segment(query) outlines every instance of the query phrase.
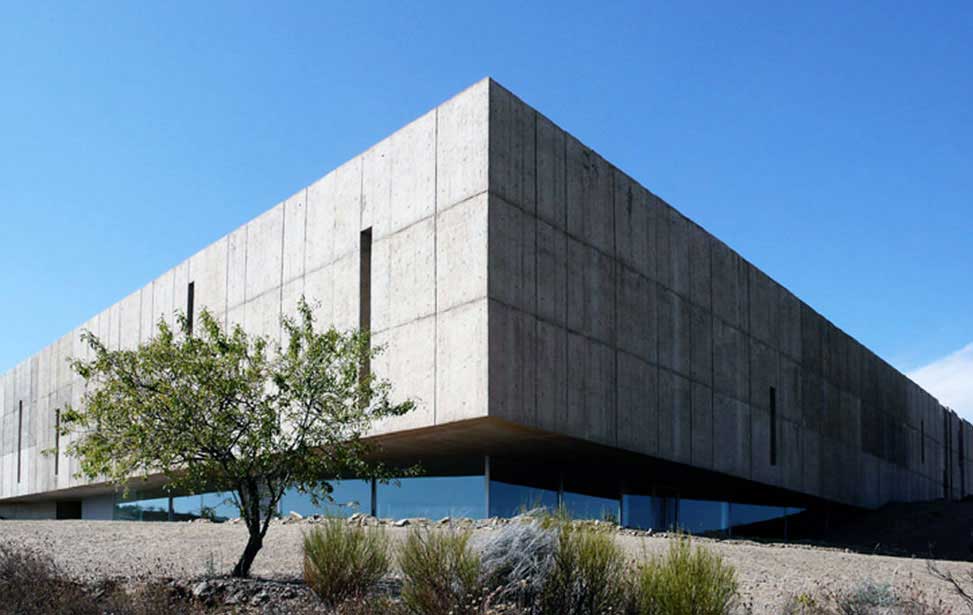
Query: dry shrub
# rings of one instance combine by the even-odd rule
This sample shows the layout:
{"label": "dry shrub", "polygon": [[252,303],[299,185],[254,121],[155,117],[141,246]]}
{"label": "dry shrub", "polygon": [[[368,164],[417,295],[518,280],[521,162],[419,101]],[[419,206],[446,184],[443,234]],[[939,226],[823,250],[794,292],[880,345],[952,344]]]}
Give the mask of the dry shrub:
{"label": "dry shrub", "polygon": [[416,615],[468,615],[482,613],[485,607],[485,597],[480,585],[481,573],[481,562],[470,546],[470,533],[454,530],[433,531],[424,529],[410,531],[399,553],[399,565],[403,575],[402,602],[407,611]]}
{"label": "dry shrub", "polygon": [[693,548],[688,536],[679,536],[669,544],[666,555],[654,557],[637,568],[632,590],[635,612],[641,615],[724,615],[731,612],[738,590],[735,570],[723,562],[721,557],[702,547]]}
{"label": "dry shrub", "polygon": [[114,615],[193,615],[205,612],[205,608],[196,602],[183,590],[158,581],[152,581],[131,588],[115,587],[106,597],[99,613],[110,613]]}
{"label": "dry shrub", "polygon": [[306,534],[304,538],[304,579],[313,592],[327,604],[337,605],[352,598],[361,598],[368,594],[389,571],[390,565],[388,539],[384,531],[374,528],[370,529],[348,525],[340,519],[331,519]]}
{"label": "dry shrub", "polygon": [[628,571],[625,560],[611,533],[569,523],[560,523],[558,529],[558,542],[553,564],[533,612],[549,615],[570,613],[576,615],[598,615],[623,612],[627,599]]}
{"label": "dry shrub", "polygon": [[494,591],[497,600],[524,607],[531,606],[541,593],[553,567],[558,546],[558,532],[550,527],[544,527],[538,519],[504,526],[492,533],[481,549],[481,559],[487,586]]}
{"label": "dry shrub", "polygon": [[51,613],[62,613],[66,615],[86,615],[100,612],[95,600],[88,594],[84,586],[68,578],[56,565],[50,557],[32,550],[0,546],[0,615],[47,615]]}
{"label": "dry shrub", "polygon": [[940,601],[930,601],[922,587],[911,580],[898,588],[866,579],[856,586],[848,589],[838,589],[824,588],[817,591],[798,594],[790,597],[782,609],[783,615],[950,615],[953,611]]}
{"label": "dry shrub", "polygon": [[100,615],[107,613],[114,615],[188,615],[203,612],[188,595],[162,583],[151,582],[129,590],[114,583],[104,583],[97,587],[89,587],[70,578],[54,562],[49,556],[33,550],[0,546],[0,615]]}

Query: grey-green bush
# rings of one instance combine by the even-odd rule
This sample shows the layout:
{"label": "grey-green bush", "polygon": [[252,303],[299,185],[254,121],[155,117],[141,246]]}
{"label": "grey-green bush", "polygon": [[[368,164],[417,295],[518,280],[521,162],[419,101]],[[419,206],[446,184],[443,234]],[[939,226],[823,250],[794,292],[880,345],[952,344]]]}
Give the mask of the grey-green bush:
{"label": "grey-green bush", "polygon": [[723,562],[721,557],[702,547],[694,547],[688,537],[681,536],[671,542],[665,555],[654,557],[637,567],[632,590],[632,600],[635,612],[641,615],[723,615],[731,612],[738,589],[735,570]]}
{"label": "grey-green bush", "polygon": [[955,612],[940,599],[932,599],[927,596],[923,585],[910,578],[897,587],[867,579],[850,588],[833,588],[829,586],[822,587],[815,591],[792,595],[785,603],[781,610],[782,615],[949,615]]}
{"label": "grey-green bush", "polygon": [[558,615],[568,613],[575,615],[599,615],[623,612],[627,601],[628,571],[623,554],[615,542],[612,533],[591,528],[564,523],[557,526],[558,542],[553,564],[533,611],[546,615]]}
{"label": "grey-green bush", "polygon": [[416,615],[471,615],[482,611],[484,595],[481,585],[481,560],[470,547],[470,533],[453,530],[433,530],[419,529],[410,532],[400,550],[398,561],[403,577],[401,596],[402,602],[408,611]]}
{"label": "grey-green bush", "polygon": [[311,530],[304,537],[304,563],[303,568],[305,583],[326,604],[337,605],[350,598],[364,596],[388,573],[390,566],[388,539],[384,531],[377,528],[364,528],[347,525],[343,520],[331,519]]}
{"label": "grey-green bush", "polygon": [[543,526],[539,520],[534,519],[526,522],[509,524],[493,532],[481,549],[481,560],[486,583],[496,600],[524,607],[531,605],[541,593],[553,566],[558,545],[558,534],[556,529]]}

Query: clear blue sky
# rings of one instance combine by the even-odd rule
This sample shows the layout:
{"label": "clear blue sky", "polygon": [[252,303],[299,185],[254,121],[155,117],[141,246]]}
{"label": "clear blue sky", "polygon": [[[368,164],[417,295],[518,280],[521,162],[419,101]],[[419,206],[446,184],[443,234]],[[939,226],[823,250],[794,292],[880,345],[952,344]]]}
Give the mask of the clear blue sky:
{"label": "clear blue sky", "polygon": [[745,3],[493,2],[474,5],[465,2],[219,3],[7,3],[0,13],[0,93],[0,372],[10,367],[180,261],[480,78],[492,76],[712,232],[903,371],[925,365],[973,341],[973,2],[871,2]]}

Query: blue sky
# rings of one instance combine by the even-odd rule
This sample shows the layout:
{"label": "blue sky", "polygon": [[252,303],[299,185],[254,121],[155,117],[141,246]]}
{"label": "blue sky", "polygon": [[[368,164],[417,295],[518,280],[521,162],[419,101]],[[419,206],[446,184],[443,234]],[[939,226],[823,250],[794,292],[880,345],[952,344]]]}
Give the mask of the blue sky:
{"label": "blue sky", "polygon": [[758,3],[529,3],[513,2],[263,3],[10,3],[0,9],[0,257],[4,300],[0,302],[0,372],[26,357],[175,264],[475,81],[489,74],[694,219],[904,372],[948,363],[951,387],[968,383],[967,411],[973,415],[973,65],[973,4],[868,2]]}

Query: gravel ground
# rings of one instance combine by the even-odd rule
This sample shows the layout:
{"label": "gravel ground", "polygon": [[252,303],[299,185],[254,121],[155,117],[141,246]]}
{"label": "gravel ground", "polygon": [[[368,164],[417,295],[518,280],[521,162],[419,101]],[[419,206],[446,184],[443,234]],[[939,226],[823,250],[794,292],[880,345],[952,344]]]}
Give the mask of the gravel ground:
{"label": "gravel ground", "polygon": [[[246,542],[246,530],[242,525],[193,523],[149,523],[94,521],[0,521],[0,540],[3,544],[35,547],[50,553],[67,573],[85,579],[137,577],[191,577],[229,571]],[[744,600],[759,614],[779,613],[785,598],[796,593],[856,586],[866,579],[901,587],[908,582],[921,589],[933,600],[941,599],[961,614],[963,607],[946,584],[928,573],[925,560],[854,553],[836,549],[780,544],[761,544],[740,540],[697,539],[720,554],[738,570]],[[302,534],[310,526],[304,523],[275,523],[270,529],[263,548],[253,566],[253,575],[290,581],[300,576]],[[616,540],[634,560],[665,550],[669,538],[654,536],[632,536],[619,533]],[[938,562],[942,568],[964,576],[973,566],[957,562]],[[407,528],[387,528],[392,540],[401,540],[406,534]],[[473,540],[483,539],[492,529],[478,529]]]}

